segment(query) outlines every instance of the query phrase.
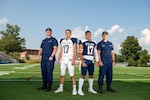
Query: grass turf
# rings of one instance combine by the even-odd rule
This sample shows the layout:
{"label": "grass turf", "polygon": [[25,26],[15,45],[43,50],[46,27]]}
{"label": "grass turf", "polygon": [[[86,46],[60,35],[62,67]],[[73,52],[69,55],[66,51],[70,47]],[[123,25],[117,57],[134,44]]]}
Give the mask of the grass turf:
{"label": "grass turf", "polygon": [[[40,99],[47,100],[60,100],[58,99],[65,100],[78,100],[76,99],[83,100],[92,100],[90,99],[97,100],[99,99],[104,100],[149,100],[150,96],[149,94],[150,92],[150,68],[146,68],[140,67],[142,68],[136,67],[114,67],[114,78],[112,86],[117,90],[117,93],[113,93],[109,92],[106,91],[106,85],[103,86],[105,93],[106,94],[92,94],[87,92],[88,85],[87,78],[84,84],[83,89],[85,96],[81,96],[77,95],[78,96],[72,96],[71,94],[72,88],[70,79],[67,73],[66,77],[66,81],[64,87],[64,91],[63,93],[55,94],[54,91],[59,85],[59,68],[56,64],[54,71],[54,75],[53,90],[49,92],[39,91],[38,92],[36,88],[40,86],[42,82],[41,81],[41,76],[40,69],[39,65],[22,64],[18,64],[16,65],[0,65],[0,73],[4,72],[8,72],[9,74],[4,75],[0,75],[0,100],[42,100]],[[98,72],[98,68],[95,68],[95,73],[94,78],[95,76],[94,89],[96,90],[98,89],[97,82]],[[79,77],[81,72],[78,69],[78,67],[75,68],[75,74],[77,79],[77,81]],[[20,69],[18,68],[26,67],[28,66],[32,66],[25,69]],[[32,77],[29,81],[25,80],[30,77]]]}

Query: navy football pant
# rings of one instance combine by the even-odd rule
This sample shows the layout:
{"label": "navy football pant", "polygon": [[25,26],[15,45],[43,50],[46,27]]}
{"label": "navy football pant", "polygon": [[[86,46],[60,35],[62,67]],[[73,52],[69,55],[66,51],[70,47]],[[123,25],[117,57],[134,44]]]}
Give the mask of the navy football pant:
{"label": "navy football pant", "polygon": [[93,62],[89,60],[85,60],[85,62],[87,66],[85,67],[83,67],[81,66],[82,73],[80,73],[84,76],[86,76],[87,70],[88,70],[89,75],[93,75],[94,71],[94,63]]}
{"label": "navy football pant", "polygon": [[53,80],[53,73],[54,65],[54,61],[52,61],[42,60],[41,63],[41,68],[43,83],[45,83],[52,84]]}
{"label": "navy football pant", "polygon": [[109,85],[112,83],[112,63],[104,63],[103,62],[104,66],[99,66],[99,74],[98,83],[99,85],[103,85],[104,84],[103,79],[104,81],[104,77],[106,74],[106,84]]}

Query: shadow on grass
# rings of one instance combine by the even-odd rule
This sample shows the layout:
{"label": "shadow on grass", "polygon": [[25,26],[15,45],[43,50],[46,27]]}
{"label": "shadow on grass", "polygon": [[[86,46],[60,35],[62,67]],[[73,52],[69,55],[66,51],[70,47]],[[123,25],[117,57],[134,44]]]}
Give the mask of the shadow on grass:
{"label": "shadow on grass", "polygon": [[[97,99],[104,100],[149,100],[150,96],[150,81],[145,82],[139,81],[113,81],[113,83],[112,87],[116,89],[117,91],[117,93],[113,93],[109,92],[106,91],[106,85],[103,86],[103,87],[105,94],[92,94],[87,92],[88,84],[88,83],[86,80],[83,87],[83,90],[85,94],[85,96],[81,96],[77,95],[78,96],[72,96],[71,94],[72,90],[71,81],[66,81],[64,85],[64,91],[63,93],[55,94],[54,91],[59,85],[59,81],[54,81],[53,84],[53,90],[49,92],[39,91],[36,88],[40,86],[43,83],[40,81],[0,81],[0,100],[99,100]],[[95,80],[94,85],[94,89],[97,90],[98,90],[97,82]],[[27,80],[25,79],[20,79],[23,80]]]}

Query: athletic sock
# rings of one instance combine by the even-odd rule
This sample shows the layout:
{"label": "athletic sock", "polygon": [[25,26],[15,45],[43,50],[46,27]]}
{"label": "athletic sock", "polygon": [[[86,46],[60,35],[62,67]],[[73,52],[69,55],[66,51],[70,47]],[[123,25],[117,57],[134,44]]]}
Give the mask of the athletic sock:
{"label": "athletic sock", "polygon": [[78,83],[79,87],[78,85],[78,90],[82,90],[83,82],[84,84],[84,79],[80,78],[79,81],[79,85]]}
{"label": "athletic sock", "polygon": [[89,84],[89,89],[92,90],[93,88],[93,79],[89,78],[88,80]]}
{"label": "athletic sock", "polygon": [[62,85],[61,83],[59,88],[63,89],[63,83]]}
{"label": "athletic sock", "polygon": [[76,90],[76,85],[73,85],[73,90]]}

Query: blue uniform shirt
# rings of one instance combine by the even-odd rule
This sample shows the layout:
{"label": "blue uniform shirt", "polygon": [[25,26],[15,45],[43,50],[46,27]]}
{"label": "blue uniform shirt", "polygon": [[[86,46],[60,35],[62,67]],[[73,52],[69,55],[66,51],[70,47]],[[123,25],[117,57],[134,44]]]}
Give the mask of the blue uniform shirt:
{"label": "blue uniform shirt", "polygon": [[100,50],[102,52],[100,54],[102,62],[107,63],[113,62],[112,61],[111,51],[113,50],[113,46],[111,42],[107,41],[108,42],[104,42],[103,40],[99,42],[97,46],[97,50]]}
{"label": "blue uniform shirt", "polygon": [[[49,38],[47,38],[43,40],[41,44],[42,52],[42,60],[49,60],[49,56],[50,57],[52,53],[54,48],[52,47],[57,46],[58,46],[58,44],[57,40],[53,37]],[[53,59],[54,59],[55,62],[55,55]]]}

